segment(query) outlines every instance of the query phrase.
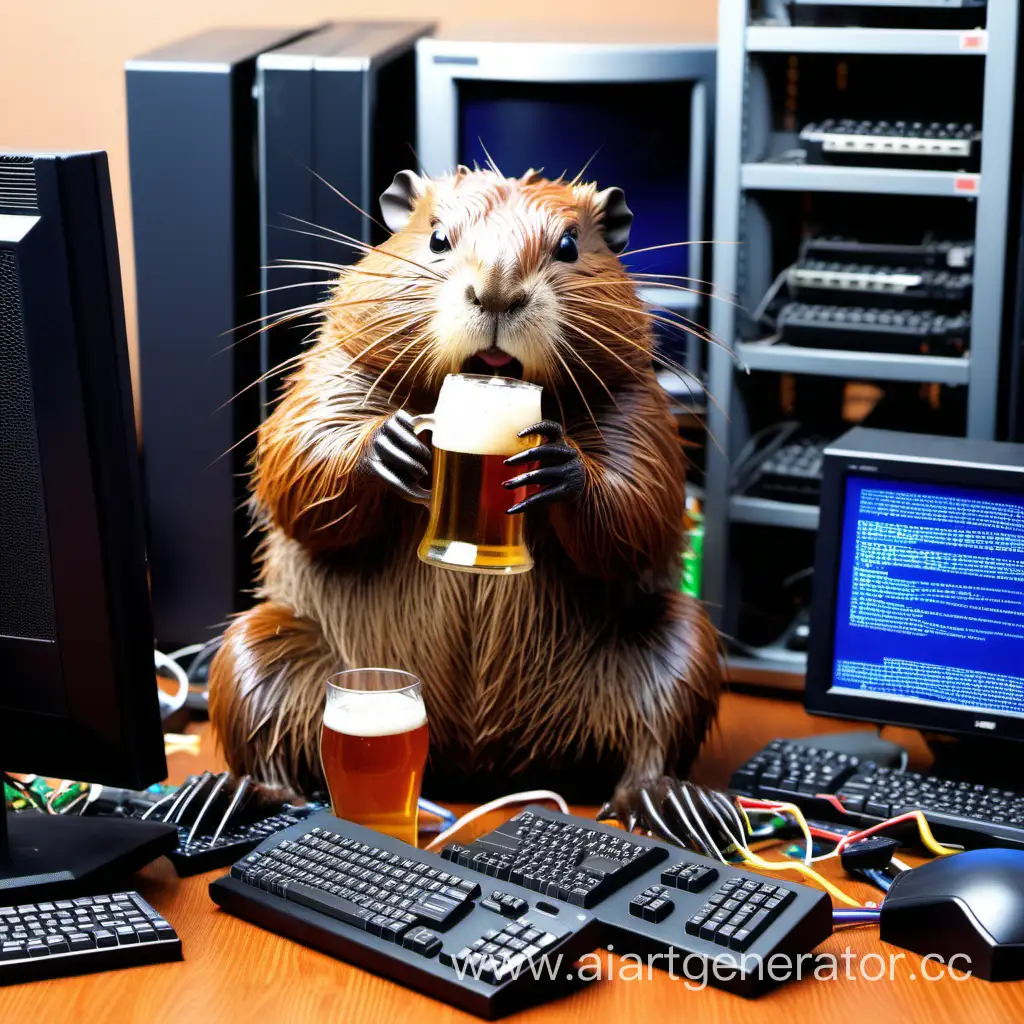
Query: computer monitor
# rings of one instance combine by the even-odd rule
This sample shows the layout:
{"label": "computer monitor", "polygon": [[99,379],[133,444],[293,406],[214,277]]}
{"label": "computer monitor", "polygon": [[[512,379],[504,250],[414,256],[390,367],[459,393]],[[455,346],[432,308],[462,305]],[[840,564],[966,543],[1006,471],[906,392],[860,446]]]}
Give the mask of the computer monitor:
{"label": "computer monitor", "polygon": [[[106,154],[39,155],[0,154],[0,768],[137,788],[167,775],[154,667],[137,449],[118,258]],[[136,822],[26,813],[0,816],[0,903],[19,902],[113,871],[135,868],[175,845],[174,828]]]}
{"label": "computer monitor", "polygon": [[806,707],[812,712],[949,734],[1007,740],[1024,740],[1024,446],[855,428],[826,448],[813,594],[811,638],[805,696]]}
{"label": "computer monitor", "polygon": [[[537,167],[553,179],[564,173],[571,179],[586,166],[585,179],[622,188],[635,217],[630,234],[629,250],[648,250],[624,259],[633,272],[703,279],[709,255],[701,244],[654,248],[684,241],[707,240],[707,186],[714,114],[715,45],[709,41],[695,41],[679,28],[577,26],[572,32],[539,26],[485,25],[442,30],[417,42],[418,157],[427,174],[439,174],[462,164],[486,166],[489,158],[509,177]],[[704,286],[692,282],[693,291],[661,286],[653,277],[641,293],[648,301],[693,319],[702,309]],[[668,284],[687,286],[686,281],[668,280]]]}

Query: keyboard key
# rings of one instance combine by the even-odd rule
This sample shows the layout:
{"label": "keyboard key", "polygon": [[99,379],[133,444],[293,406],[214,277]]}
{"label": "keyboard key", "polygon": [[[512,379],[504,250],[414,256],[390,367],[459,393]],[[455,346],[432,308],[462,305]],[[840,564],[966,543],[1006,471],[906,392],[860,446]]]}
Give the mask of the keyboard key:
{"label": "keyboard key", "polygon": [[442,946],[442,941],[435,933],[424,927],[418,927],[410,930],[403,936],[401,942],[404,947],[427,957],[432,957],[438,953]]}

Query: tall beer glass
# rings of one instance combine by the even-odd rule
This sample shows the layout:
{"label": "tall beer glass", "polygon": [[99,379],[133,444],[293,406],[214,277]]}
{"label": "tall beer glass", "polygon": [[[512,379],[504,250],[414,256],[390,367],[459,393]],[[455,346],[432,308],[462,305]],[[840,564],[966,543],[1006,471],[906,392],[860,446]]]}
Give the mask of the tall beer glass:
{"label": "tall beer glass", "polygon": [[541,421],[541,386],[526,382],[494,376],[455,374],[445,377],[434,413],[414,418],[416,432],[431,430],[434,452],[429,524],[417,552],[423,562],[474,573],[511,574],[530,570],[534,564],[524,537],[523,516],[506,514],[506,510],[527,496],[526,486],[507,491],[502,484],[526,467],[511,468],[504,465],[505,458],[538,444],[537,438],[518,438],[517,433]]}
{"label": "tall beer glass", "polygon": [[428,748],[428,728],[420,681],[416,676],[398,670],[375,668],[344,671],[327,679],[326,698],[321,737],[321,760],[334,814],[416,845],[418,830],[418,802]]}

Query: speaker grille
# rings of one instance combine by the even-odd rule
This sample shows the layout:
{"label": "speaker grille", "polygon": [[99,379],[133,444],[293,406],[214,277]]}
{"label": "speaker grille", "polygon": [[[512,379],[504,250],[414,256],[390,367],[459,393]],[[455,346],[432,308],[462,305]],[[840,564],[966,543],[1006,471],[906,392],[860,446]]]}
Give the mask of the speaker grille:
{"label": "speaker grille", "polygon": [[0,250],[0,635],[45,640],[56,640],[43,486],[35,426],[33,398],[14,255],[8,250]]}
{"label": "speaker grille", "polygon": [[8,156],[0,156],[0,208],[23,210],[37,210],[37,193],[34,162],[30,159]]}

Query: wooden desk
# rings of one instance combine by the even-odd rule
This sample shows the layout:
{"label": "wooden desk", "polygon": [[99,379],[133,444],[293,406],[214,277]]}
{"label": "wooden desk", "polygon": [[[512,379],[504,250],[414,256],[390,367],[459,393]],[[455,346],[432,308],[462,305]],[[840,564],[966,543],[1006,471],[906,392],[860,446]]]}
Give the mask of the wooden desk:
{"label": "wooden desk", "polygon": [[[139,877],[138,888],[176,927],[184,942],[185,962],[16,986],[0,992],[0,1021],[4,1024],[131,1024],[244,1022],[295,1022],[441,1024],[476,1020],[448,1006],[283,939],[219,911],[207,897],[207,884],[218,872],[179,881],[168,862],[161,859]],[[887,973],[881,980],[845,979],[841,960],[839,979],[795,981],[752,1003],[716,990],[687,991],[685,983],[655,969],[651,980],[600,980],[573,996],[512,1018],[538,1024],[557,1021],[617,1022],[652,1021],[790,1023],[857,1022],[905,1024],[974,1021],[1020,1023],[1024,1018],[1024,983],[994,985],[978,979],[923,981],[918,957],[909,953],[895,965],[895,980],[888,980],[889,956],[900,952],[879,942],[875,927],[841,930],[819,948],[839,956],[847,945],[857,954],[880,953]],[[852,728],[856,726],[808,717],[798,702],[732,693],[725,698],[717,729],[694,772],[697,781],[724,787],[732,768],[773,738]],[[208,734],[200,758],[176,754],[171,767],[173,781],[198,768],[218,765]],[[915,759],[924,764],[925,749],[915,734],[892,730],[892,738],[910,748]],[[865,899],[878,898],[872,888],[845,880],[840,884]],[[502,813],[480,822],[480,833],[499,825]],[[878,958],[868,962],[868,975],[883,969]],[[828,875],[838,881],[843,873],[829,863]],[[580,808],[580,813],[593,815],[595,808]]]}

